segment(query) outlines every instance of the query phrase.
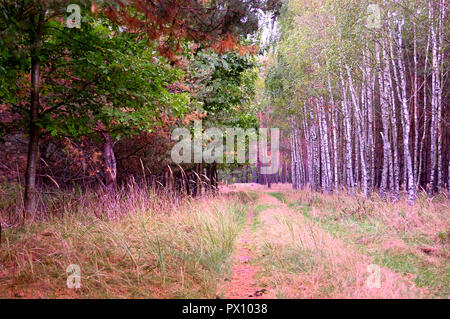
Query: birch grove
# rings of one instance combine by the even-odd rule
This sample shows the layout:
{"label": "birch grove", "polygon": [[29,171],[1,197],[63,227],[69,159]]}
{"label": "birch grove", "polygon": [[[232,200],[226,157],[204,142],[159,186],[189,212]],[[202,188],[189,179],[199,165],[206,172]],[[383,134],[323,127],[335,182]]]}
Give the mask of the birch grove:
{"label": "birch grove", "polygon": [[[295,104],[290,124],[293,182],[293,188],[309,187],[313,190],[327,192],[345,190],[350,194],[360,193],[367,197],[377,194],[392,201],[404,196],[412,206],[419,192],[426,190],[431,197],[450,188],[450,143],[448,83],[448,26],[447,17],[448,3],[443,0],[429,1],[323,1],[289,0],[285,5],[285,10],[280,20],[280,40],[276,49],[276,61],[268,73],[266,81],[271,81],[271,73],[288,74],[279,84],[270,86],[269,95],[281,114],[286,103]],[[380,14],[368,10],[370,4],[376,4]]]}

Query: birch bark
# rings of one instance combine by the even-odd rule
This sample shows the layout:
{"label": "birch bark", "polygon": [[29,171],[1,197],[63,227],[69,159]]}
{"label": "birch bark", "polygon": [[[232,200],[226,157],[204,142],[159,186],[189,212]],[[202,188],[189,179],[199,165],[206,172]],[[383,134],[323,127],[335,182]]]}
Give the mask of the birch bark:
{"label": "birch bark", "polygon": [[[380,194],[382,198],[386,197],[388,186],[388,174],[390,171],[392,177],[392,169],[388,170],[391,162],[390,158],[391,154],[391,147],[389,141],[389,122],[388,115],[389,117],[388,104],[388,98],[386,97],[385,80],[383,73],[380,55],[380,48],[378,42],[375,45],[377,64],[377,69],[379,83],[381,111],[381,116],[383,131],[381,134],[382,138],[383,146],[383,160],[381,180],[380,187]],[[391,177],[391,187],[393,178]]]}
{"label": "birch bark", "polygon": [[342,89],[343,98],[342,102],[342,106],[344,121],[345,141],[346,149],[345,153],[346,161],[347,186],[349,190],[351,190],[352,194],[355,194],[353,171],[352,155],[351,134],[351,126],[350,113],[347,104],[347,95],[345,82],[343,76],[342,71],[340,71],[340,78]]}
{"label": "birch bark", "polygon": [[359,152],[361,168],[361,180],[364,196],[368,197],[369,194],[368,187],[367,158],[365,152],[365,143],[366,137],[362,127],[362,124],[364,121],[360,104],[353,83],[352,75],[348,66],[346,66],[351,96],[355,112],[356,121],[356,128],[357,138],[359,142]]}
{"label": "birch bark", "polygon": [[409,149],[410,145],[410,115],[407,98],[406,85],[406,75],[405,64],[403,56],[403,49],[402,30],[404,23],[404,18],[398,18],[397,45],[397,52],[398,66],[400,77],[401,99],[401,103],[403,135],[403,144],[405,163],[405,173],[407,177],[408,201],[409,205],[414,205],[416,192],[415,191],[414,174],[413,174],[411,154]]}

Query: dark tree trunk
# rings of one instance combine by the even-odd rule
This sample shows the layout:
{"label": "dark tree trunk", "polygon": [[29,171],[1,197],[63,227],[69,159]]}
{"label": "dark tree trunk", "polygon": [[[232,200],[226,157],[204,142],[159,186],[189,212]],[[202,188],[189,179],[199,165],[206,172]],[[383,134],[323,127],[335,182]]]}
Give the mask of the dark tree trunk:
{"label": "dark tree trunk", "polygon": [[212,172],[212,181],[213,191],[216,192],[218,191],[218,187],[217,170],[217,166],[215,162],[213,163]]}
{"label": "dark tree trunk", "polygon": [[206,193],[210,193],[212,190],[212,173],[213,175],[212,165],[207,164],[205,169],[206,171],[206,184],[205,191]]}
{"label": "dark tree trunk", "polygon": [[25,178],[25,190],[24,199],[25,209],[24,214],[34,213],[36,206],[36,173],[39,156],[39,148],[40,130],[37,121],[39,117],[39,99],[40,69],[39,50],[41,45],[42,29],[44,14],[41,12],[35,29],[30,32],[30,37],[33,47],[31,53],[31,94],[29,120],[29,140],[26,171]]}
{"label": "dark tree trunk", "polygon": [[253,183],[257,183],[258,181],[258,177],[257,168],[255,165],[252,170],[252,181]]}
{"label": "dark tree trunk", "polygon": [[288,183],[292,183],[293,179],[292,176],[292,171],[291,166],[290,164],[287,168],[287,181]]}
{"label": "dark tree trunk", "polygon": [[104,170],[105,184],[108,191],[113,192],[116,190],[117,180],[117,175],[116,160],[111,139],[108,133],[103,133],[104,144],[103,148]]}
{"label": "dark tree trunk", "polygon": [[249,167],[246,165],[244,168],[244,174],[243,179],[244,183],[248,183],[249,181]]}
{"label": "dark tree trunk", "polygon": [[25,207],[26,213],[33,213],[36,208],[36,171],[38,163],[39,153],[39,148],[40,130],[36,123],[39,116],[39,84],[40,78],[39,71],[40,63],[37,57],[33,56],[31,60],[31,80],[32,84],[30,112],[29,135],[29,140],[26,172],[25,181]]}

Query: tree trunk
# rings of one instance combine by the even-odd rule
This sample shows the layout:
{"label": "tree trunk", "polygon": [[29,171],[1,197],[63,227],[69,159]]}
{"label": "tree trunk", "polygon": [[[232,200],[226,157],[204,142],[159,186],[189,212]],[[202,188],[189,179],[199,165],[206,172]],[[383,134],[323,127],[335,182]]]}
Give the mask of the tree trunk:
{"label": "tree trunk", "polygon": [[40,87],[40,68],[39,51],[41,46],[42,28],[44,16],[43,12],[40,12],[35,31],[30,32],[30,37],[33,47],[31,53],[31,94],[29,118],[29,139],[25,180],[24,209],[24,216],[33,213],[36,209],[37,200],[36,179],[36,174],[39,157],[39,151],[40,129],[36,122],[39,118],[40,96],[39,85]]}
{"label": "tree trunk", "polygon": [[310,136],[312,151],[312,180],[310,180],[311,186],[313,190],[318,191],[320,187],[319,177],[320,173],[320,158],[317,131],[316,119],[313,113],[313,105],[311,97],[309,103],[310,108],[309,111],[311,124],[310,125]]}
{"label": "tree trunk", "polygon": [[[363,118],[362,113],[356,93],[353,84],[352,76],[351,75],[350,70],[347,65],[347,72],[350,90],[355,112],[356,120],[356,128],[357,138],[359,141],[359,152],[361,165],[362,177],[362,183],[364,196],[367,197],[369,196],[368,185],[367,159],[365,152],[365,142],[366,138],[362,128]],[[357,152],[355,156],[358,156]]]}
{"label": "tree trunk", "polygon": [[40,63],[37,57],[33,56],[31,60],[31,79],[32,83],[31,100],[30,111],[29,134],[29,140],[26,172],[25,181],[25,213],[30,214],[36,210],[36,197],[37,193],[36,188],[36,172],[39,156],[39,148],[40,130],[36,123],[39,116],[39,93],[40,71],[39,73]]}
{"label": "tree trunk", "polygon": [[296,171],[297,165],[297,152],[295,140],[296,140],[296,128],[295,123],[293,119],[291,119],[291,134],[290,138],[291,150],[291,161],[292,181],[292,185],[294,189],[298,189],[297,169]]}
{"label": "tree trunk", "polygon": [[[380,56],[380,48],[377,42],[375,45],[376,50],[376,54],[378,69],[378,74],[380,93],[381,115],[383,131],[381,135],[382,135],[383,147],[383,164],[380,187],[380,196],[385,199],[388,186],[388,179],[392,174],[392,169],[390,170],[389,169],[391,162],[391,147],[389,141],[389,118],[388,102],[387,91],[385,87],[387,84],[383,75],[383,74]],[[389,170],[391,173],[391,175],[389,176]],[[390,178],[391,182],[394,178]]]}
{"label": "tree trunk", "polygon": [[282,168],[281,179],[281,183],[285,184],[287,181],[286,167],[286,163],[287,162],[283,161]]}
{"label": "tree trunk", "polygon": [[347,98],[347,91],[344,79],[341,70],[340,74],[340,78],[342,89],[343,95],[342,106],[344,121],[345,141],[346,147],[346,151],[345,155],[346,157],[346,161],[347,187],[351,190],[353,194],[355,194],[353,174],[352,154],[351,135],[351,130],[352,132],[350,117],[351,117],[349,109],[347,103],[348,103]]}
{"label": "tree trunk", "polygon": [[102,134],[104,140],[103,149],[104,171],[105,183],[107,190],[112,193],[116,190],[117,182],[117,175],[116,160],[110,135],[107,132]]}
{"label": "tree trunk", "polygon": [[332,191],[332,179],[331,164],[329,148],[329,138],[327,121],[325,116],[324,103],[323,97],[321,98],[319,108],[320,108],[319,115],[321,119],[320,121],[321,125],[321,135],[323,135],[322,141],[324,156],[323,154],[324,162],[324,167],[323,171],[325,172],[325,186],[329,193],[333,192]]}
{"label": "tree trunk", "polygon": [[328,82],[329,92],[331,104],[331,114],[330,112],[332,126],[333,148],[333,153],[334,185],[334,189],[337,190],[338,188],[339,183],[338,164],[338,146],[337,127],[337,123],[336,119],[338,114],[335,103],[333,95],[331,83],[329,75],[328,76]]}
{"label": "tree trunk", "polygon": [[[426,165],[427,161],[426,160],[423,162],[423,152],[425,144],[427,129],[428,120],[427,99],[427,82],[428,75],[427,70],[428,66],[430,42],[431,34],[431,27],[427,35],[427,44],[425,54],[424,52],[425,58],[424,66],[423,83],[423,111],[424,117],[423,128],[423,132],[420,143],[419,163],[418,166],[418,176],[416,181],[419,186],[422,174],[422,167]],[[429,22],[431,19],[431,11],[429,11]]]}
{"label": "tree trunk", "polygon": [[417,187],[418,183],[418,175],[419,153],[419,130],[418,107],[419,109],[418,102],[418,72],[417,49],[417,40],[416,27],[416,23],[414,23],[413,28],[414,39],[413,40],[413,45],[414,53],[413,51],[414,69],[414,81],[413,79],[414,87],[414,151],[413,164],[414,180]]}
{"label": "tree trunk", "polygon": [[438,60],[438,64],[439,68],[437,81],[439,82],[437,94],[437,116],[438,134],[437,167],[437,182],[438,190],[444,187],[442,147],[443,131],[444,126],[442,122],[442,97],[444,81],[444,53],[443,49],[444,33],[444,25],[443,25],[445,17],[446,5],[443,0],[439,1],[439,25],[438,50],[437,54]]}
{"label": "tree trunk", "polygon": [[323,131],[322,114],[321,105],[317,104],[317,99],[316,101],[316,105],[318,116],[318,129],[319,139],[318,139],[320,146],[320,164],[321,186],[321,192],[324,193],[327,187],[327,173],[326,169],[325,148],[325,136]]}
{"label": "tree trunk", "polygon": [[310,188],[312,191],[315,186],[314,187],[313,164],[313,144],[310,133],[310,129],[307,123],[308,123],[306,119],[306,111],[307,110],[303,109],[304,114],[303,123],[303,129],[305,136],[306,141],[307,163],[307,180]]}
{"label": "tree trunk", "polygon": [[[390,94],[391,107],[390,109],[391,115],[390,117],[391,121],[393,160],[393,170],[394,182],[393,186],[392,193],[395,198],[398,198],[400,189],[400,169],[399,165],[398,144],[398,139],[397,110],[395,98],[395,90],[397,93],[398,101],[402,101],[401,95],[399,87],[400,86],[398,78],[397,68],[395,64],[394,52],[392,45],[392,35],[390,30],[389,37],[389,46],[393,72],[397,87],[395,88],[392,78],[389,63],[389,58],[387,55],[386,50],[383,49],[383,57],[385,64],[385,70],[384,74],[385,78],[385,89],[388,95]],[[404,174],[404,179],[403,184],[406,189],[406,174]],[[406,164],[404,167],[406,168]]]}
{"label": "tree trunk", "polygon": [[375,72],[372,74],[370,67],[370,52],[367,45],[365,53],[363,51],[363,65],[365,66],[363,69],[363,79],[365,79],[365,85],[363,81],[362,94],[362,101],[364,106],[362,115],[368,119],[363,124],[367,126],[364,129],[366,149],[365,149],[367,165],[367,175],[369,192],[374,190],[375,172],[375,155],[374,136],[373,132],[374,128],[373,105],[373,99],[375,88]]}
{"label": "tree trunk", "polygon": [[415,189],[414,176],[411,156],[409,148],[410,134],[410,116],[408,104],[407,100],[406,83],[406,73],[404,60],[403,58],[402,29],[404,22],[403,18],[398,22],[399,26],[397,44],[397,54],[400,77],[401,97],[402,109],[401,107],[402,115],[403,139],[403,143],[405,163],[406,166],[404,171],[407,177],[408,201],[409,205],[414,205],[415,199]]}
{"label": "tree trunk", "polygon": [[431,87],[432,91],[431,96],[431,134],[430,157],[430,168],[429,191],[430,196],[434,194],[436,179],[437,157],[437,128],[438,124],[437,121],[439,86],[440,86],[439,75],[439,63],[438,59],[437,36],[437,29],[433,21],[435,17],[434,12],[433,4],[434,3],[430,2],[429,6],[431,14],[431,31],[432,53],[432,78]]}

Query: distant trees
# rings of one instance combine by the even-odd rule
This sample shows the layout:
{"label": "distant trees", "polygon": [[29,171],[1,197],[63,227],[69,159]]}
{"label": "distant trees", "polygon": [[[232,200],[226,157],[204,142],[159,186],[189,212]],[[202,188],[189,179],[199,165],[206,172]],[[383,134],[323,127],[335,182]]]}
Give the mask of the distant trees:
{"label": "distant trees", "polygon": [[[343,186],[352,193],[357,188],[367,196],[378,188],[382,196],[398,197],[401,190],[406,193],[410,204],[414,203],[418,187],[426,188],[431,195],[448,185],[450,151],[448,111],[449,107],[444,88],[448,87],[448,23],[446,18],[448,6],[444,1],[353,1],[343,0],[330,2],[324,1],[291,0],[284,3],[280,25],[281,40],[277,48],[277,62],[272,67],[267,77],[266,86],[273,102],[283,114],[291,119],[291,144],[294,188],[307,184],[312,188],[323,192]],[[369,8],[369,4],[379,6],[381,15],[379,20]],[[300,175],[306,170],[305,178]]]}

